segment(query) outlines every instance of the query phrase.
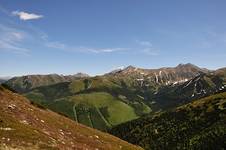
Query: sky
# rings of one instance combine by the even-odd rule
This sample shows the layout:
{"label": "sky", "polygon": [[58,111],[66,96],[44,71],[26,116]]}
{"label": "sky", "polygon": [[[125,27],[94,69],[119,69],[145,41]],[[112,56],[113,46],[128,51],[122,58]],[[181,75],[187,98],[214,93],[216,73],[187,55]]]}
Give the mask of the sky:
{"label": "sky", "polygon": [[31,74],[48,74],[52,73],[63,74],[74,74],[78,72],[83,72],[92,75],[96,75],[105,73],[123,66],[133,65],[137,67],[146,68],[172,67],[182,63],[192,63],[198,66],[213,69],[226,67],[226,0],[111,0],[17,0],[0,0],[0,76],[17,76]]}

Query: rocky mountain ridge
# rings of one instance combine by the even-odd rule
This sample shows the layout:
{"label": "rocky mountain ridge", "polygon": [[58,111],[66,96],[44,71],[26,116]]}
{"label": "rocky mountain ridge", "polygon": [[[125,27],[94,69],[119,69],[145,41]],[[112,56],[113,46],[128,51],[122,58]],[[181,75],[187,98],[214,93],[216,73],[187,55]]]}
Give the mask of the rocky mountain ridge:
{"label": "rocky mountain ridge", "polygon": [[157,69],[146,69],[138,68],[133,66],[129,66],[123,69],[118,70],[111,72],[105,75],[109,76],[124,77],[128,77],[137,78],[137,80],[142,82],[145,79],[151,82],[161,85],[167,85],[181,83],[188,81],[188,80],[193,78],[201,73],[206,73],[211,72],[207,69],[203,69],[196,66],[192,64],[188,63],[189,64],[179,64],[178,66],[174,67],[165,67]]}

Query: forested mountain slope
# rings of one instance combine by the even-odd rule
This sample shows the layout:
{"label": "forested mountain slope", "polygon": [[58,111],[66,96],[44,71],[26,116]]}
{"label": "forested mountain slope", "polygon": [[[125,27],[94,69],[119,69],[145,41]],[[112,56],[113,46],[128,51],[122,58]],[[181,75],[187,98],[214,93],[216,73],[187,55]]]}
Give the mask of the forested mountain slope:
{"label": "forested mountain slope", "polygon": [[112,129],[110,133],[134,144],[137,144],[144,148],[148,150],[151,149],[221,149],[225,148],[226,144],[226,92],[223,92],[197,100],[188,104],[181,106],[169,111],[158,113],[154,115],[150,115],[127,123],[122,124]]}

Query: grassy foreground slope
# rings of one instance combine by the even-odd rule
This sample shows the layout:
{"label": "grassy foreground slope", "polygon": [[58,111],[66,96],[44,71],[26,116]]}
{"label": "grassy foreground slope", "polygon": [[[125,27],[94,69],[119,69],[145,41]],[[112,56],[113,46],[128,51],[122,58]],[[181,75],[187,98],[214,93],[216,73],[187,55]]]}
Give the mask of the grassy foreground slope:
{"label": "grassy foreground slope", "polygon": [[142,147],[146,149],[190,149],[222,149],[226,147],[226,92],[220,93],[207,97],[203,98],[182,106],[170,111],[157,114],[154,116],[149,116],[132,121],[118,126],[112,129],[110,133],[123,139],[134,144],[140,145]]}
{"label": "grassy foreground slope", "polygon": [[27,99],[4,88],[0,85],[0,149],[24,149],[28,150],[39,149],[55,149],[53,150],[62,149],[77,149],[81,150],[85,149],[94,150],[117,150],[121,149],[128,150],[134,149],[135,150],[142,149],[132,145],[115,137],[110,135],[74,122],[67,118],[45,109],[38,108],[30,104],[30,103]]}

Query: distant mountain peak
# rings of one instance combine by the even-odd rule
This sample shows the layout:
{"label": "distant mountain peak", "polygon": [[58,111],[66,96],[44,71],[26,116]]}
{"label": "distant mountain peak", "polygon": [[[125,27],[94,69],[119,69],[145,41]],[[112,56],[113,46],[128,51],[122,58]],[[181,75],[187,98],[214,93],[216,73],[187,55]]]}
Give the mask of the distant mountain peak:
{"label": "distant mountain peak", "polygon": [[131,65],[128,66],[122,70],[133,70],[137,69],[137,68]]}
{"label": "distant mountain peak", "polygon": [[89,75],[85,73],[79,72],[71,76],[78,77],[89,77]]}
{"label": "distant mountain peak", "polygon": [[137,68],[131,65],[128,66],[124,69],[132,69]]}
{"label": "distant mountain peak", "polygon": [[174,68],[181,69],[196,70],[197,70],[201,73],[202,71],[202,73],[206,73],[210,71],[209,70],[205,68],[201,68],[193,64],[189,63],[183,64],[182,63],[178,65]]}
{"label": "distant mountain peak", "polygon": [[199,68],[199,67],[191,63],[187,63],[185,64],[181,63],[176,66],[177,68],[184,67],[192,67]]}
{"label": "distant mountain peak", "polygon": [[118,68],[114,70],[109,73],[106,74],[115,74],[123,72],[128,72],[135,71],[137,68],[131,65],[130,65],[126,67],[123,67],[125,66],[119,67]]}

